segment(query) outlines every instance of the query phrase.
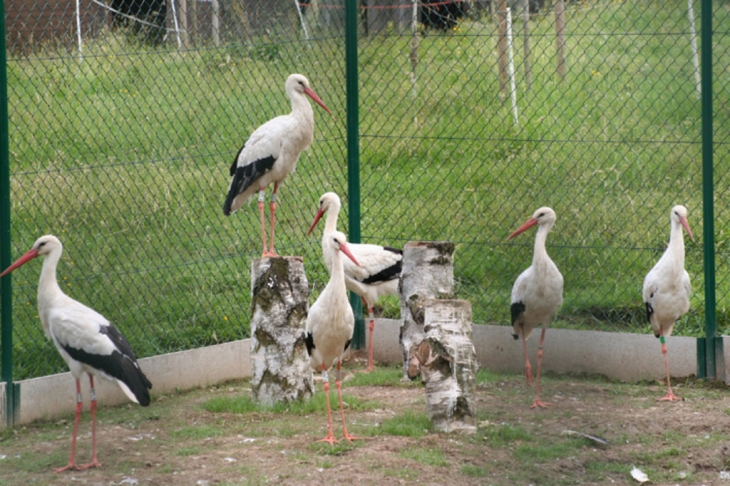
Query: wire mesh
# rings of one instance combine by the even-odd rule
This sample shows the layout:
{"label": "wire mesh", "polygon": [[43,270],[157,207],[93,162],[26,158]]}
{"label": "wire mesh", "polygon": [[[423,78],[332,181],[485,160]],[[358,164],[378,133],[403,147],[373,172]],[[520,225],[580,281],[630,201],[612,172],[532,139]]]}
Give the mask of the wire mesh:
{"label": "wire mesh", "polygon": [[[565,299],[555,325],[570,328],[648,332],[641,300],[642,280],[668,243],[670,207],[686,204],[696,241],[687,243],[687,267],[693,282],[692,310],[675,329],[675,334],[702,335],[703,321],[701,118],[694,45],[699,43],[699,5],[693,5],[694,25],[687,2],[560,1],[438,2],[367,0],[360,3],[359,48],[362,241],[399,246],[410,240],[451,240],[456,242],[456,278],[459,297],[472,300],[475,323],[508,324],[511,285],[532,258],[532,233],[506,243],[506,237],[543,204],[554,208],[559,218],[547,249],[565,277]],[[248,337],[250,260],[260,254],[260,227],[255,203],[226,218],[221,209],[229,181],[228,168],[249,134],[264,121],[290,110],[283,83],[290,72],[304,73],[335,116],[315,106],[315,140],[281,190],[277,212],[277,249],[280,254],[303,254],[314,298],[327,279],[319,253],[318,235],[304,236],[322,192],[335,191],[343,198],[342,230],[347,217],[343,1],[234,0],[29,2],[6,1],[11,170],[13,256],[23,253],[41,234],[54,233],[66,244],[58,275],[63,291],[107,316],[125,334],[140,357]],[[727,332],[729,291],[727,238],[728,156],[730,2],[717,1],[714,14],[714,98],[718,333]],[[35,291],[40,263],[14,271],[15,377],[21,379],[65,370],[63,362],[43,335],[37,315]],[[398,299],[382,299],[379,313],[397,318]]]}
{"label": "wire mesh", "polygon": [[[315,105],[315,144],[301,156],[297,170],[280,190],[277,217],[277,248],[281,254],[304,255],[315,287],[324,279],[317,237],[304,237],[322,192],[346,188],[344,120],[344,50],[341,19],[325,10],[299,6],[296,2],[190,2],[167,2],[135,3],[140,11],[128,11],[134,4],[83,2],[77,18],[73,2],[10,5],[8,12],[10,117],[13,255],[20,255],[42,234],[55,233],[66,246],[57,275],[64,292],[102,313],[126,335],[138,356],[148,356],[243,338],[249,336],[250,260],[261,252],[258,212],[255,203],[226,218],[221,211],[230,179],[228,169],[250,133],[260,124],[292,109],[283,85],[290,72],[302,72],[336,116],[332,117]],[[15,375],[17,379],[66,370],[60,356],[44,338],[37,314],[35,291],[41,264],[36,263],[14,272],[15,326]],[[75,17],[80,21],[81,43],[77,42]]]}

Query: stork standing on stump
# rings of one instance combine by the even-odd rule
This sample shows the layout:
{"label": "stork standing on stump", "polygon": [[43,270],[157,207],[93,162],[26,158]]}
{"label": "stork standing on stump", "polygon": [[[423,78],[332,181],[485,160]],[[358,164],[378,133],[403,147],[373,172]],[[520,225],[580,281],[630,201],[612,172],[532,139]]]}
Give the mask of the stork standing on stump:
{"label": "stork standing on stump", "polygon": [[[279,116],[267,122],[254,131],[236,156],[230,168],[231,181],[223,208],[224,215],[229,215],[237,210],[259,190],[258,205],[261,221],[263,248],[263,257],[277,256],[274,249],[274,235],[276,200],[279,187],[290,173],[294,171],[300,154],[310,146],[313,140],[314,128],[314,117],[312,108],[305,95],[310,97],[326,111],[331,114],[329,109],[314,91],[310,87],[307,78],[300,74],[292,74],[287,79],[285,87],[292,104],[291,114]],[[270,245],[268,251],[265,225],[264,208],[265,188],[273,182],[274,187],[270,205]]]}
{"label": "stork standing on stump", "polygon": [[690,238],[695,241],[687,220],[687,210],[684,206],[678,205],[672,208],[670,216],[670,240],[667,248],[662,256],[645,278],[643,286],[643,299],[646,308],[647,316],[655,336],[660,339],[667,379],[668,394],[659,400],[666,401],[680,400],[671,390],[670,379],[665,338],[671,335],[675,322],[689,311],[690,305],[689,297],[691,292],[690,279],[689,275],[684,268],[685,250],[682,228],[687,232]]}
{"label": "stork standing on stump", "polygon": [[[67,465],[54,471],[77,470],[101,466],[97,458],[96,443],[96,411],[97,403],[94,386],[94,376],[98,374],[117,382],[127,397],[142,406],[148,406],[150,402],[149,390],[152,385],[140,368],[129,344],[122,334],[102,315],[64,294],[57,282],[56,272],[63,248],[59,239],[49,234],[36,240],[31,249],[3,272],[0,278],[40,255],[45,255],[38,287],[38,311],[46,336],[52,340],[75,378],[77,398],[70,459]],[[81,466],[75,464],[75,449],[82,404],[80,378],[85,371],[89,375],[90,385],[92,424],[92,462]]]}
{"label": "stork standing on stump", "polygon": [[[346,288],[360,296],[369,313],[369,336],[368,371],[373,371],[373,348],[374,314],[373,307],[381,295],[398,295],[399,280],[402,269],[402,250],[390,247],[371,244],[358,244],[352,243],[347,246],[360,265],[354,265],[344,254],[340,253],[340,257],[343,263]],[[326,260],[330,254],[325,250],[329,236],[337,231],[337,222],[341,204],[339,196],[333,192],[327,192],[320,198],[318,211],[307,235],[311,233],[325,212],[327,215],[322,239],[323,255]],[[331,267],[331,262],[325,261],[327,267]]]}
{"label": "stork standing on stump", "polygon": [[345,235],[340,232],[333,232],[324,243],[325,261],[329,262],[330,280],[310,309],[307,317],[305,341],[310,358],[310,365],[314,371],[321,371],[326,398],[328,418],[328,435],[319,441],[333,444],[338,441],[334,438],[329,398],[329,384],[327,372],[337,360],[337,369],[336,384],[343,427],[343,435],[349,442],[357,438],[347,432],[341,393],[341,368],[342,356],[351,342],[354,329],[354,316],[348,299],[342,262],[338,253],[342,253],[357,265],[357,261],[348,248]]}
{"label": "stork standing on stump", "polygon": [[538,362],[535,399],[530,408],[544,408],[553,404],[540,401],[540,384],[541,364],[543,356],[543,345],[547,328],[562,302],[563,278],[557,267],[547,254],[545,246],[546,239],[556,220],[556,214],[551,208],[543,207],[536,211],[531,218],[509,236],[508,240],[538,224],[538,229],[535,240],[532,265],[519,275],[513,286],[511,300],[511,318],[513,326],[513,336],[516,341],[522,335],[525,358],[525,372],[528,385],[532,385],[533,379],[526,342],[532,331],[539,323],[543,326],[537,354]]}

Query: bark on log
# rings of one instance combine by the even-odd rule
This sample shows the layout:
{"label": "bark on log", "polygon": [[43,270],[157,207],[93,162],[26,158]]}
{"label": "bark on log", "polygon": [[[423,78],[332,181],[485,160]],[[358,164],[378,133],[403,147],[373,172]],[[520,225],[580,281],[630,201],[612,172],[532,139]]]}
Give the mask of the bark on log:
{"label": "bark on log", "polygon": [[479,365],[472,339],[472,308],[470,302],[463,300],[432,300],[425,303],[424,322],[425,339],[418,345],[415,354],[421,366],[421,374],[425,387],[427,413],[437,431],[444,432],[460,431],[471,433],[476,432],[476,416],[473,398],[476,384],[476,375]]}
{"label": "bark on log", "polygon": [[414,356],[414,348],[425,338],[423,328],[424,323],[423,304],[428,299],[449,299],[454,297],[453,263],[454,244],[450,242],[408,242],[403,249],[403,265],[399,287],[401,306],[401,316],[403,320],[400,332],[400,343],[403,354],[403,366],[405,378],[416,379],[420,375],[418,362]]}
{"label": "bark on log", "polygon": [[261,258],[253,260],[251,273],[252,297],[251,342],[252,372],[252,389],[254,401],[264,404],[271,404],[282,401],[288,402],[310,398],[314,392],[314,382],[304,339],[308,305],[309,287],[301,257],[279,257],[275,258]]}

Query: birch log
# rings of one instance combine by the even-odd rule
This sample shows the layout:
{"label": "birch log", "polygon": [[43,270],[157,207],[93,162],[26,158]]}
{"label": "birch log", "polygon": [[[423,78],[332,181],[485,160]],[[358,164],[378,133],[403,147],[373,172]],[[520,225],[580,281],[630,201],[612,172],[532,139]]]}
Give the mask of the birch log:
{"label": "birch log", "polygon": [[274,258],[261,258],[253,260],[251,273],[252,297],[251,343],[252,371],[252,389],[254,400],[263,404],[271,404],[282,401],[287,402],[309,398],[314,394],[314,382],[304,339],[308,302],[309,288],[301,257],[278,257]]}
{"label": "birch log", "polygon": [[403,356],[403,367],[405,376],[411,379],[417,378],[420,374],[418,361],[414,358],[414,348],[423,341],[425,337],[423,329],[424,321],[423,302],[430,299],[446,299],[453,298],[454,291],[453,268],[453,262],[454,244],[450,242],[408,242],[403,249],[403,265],[399,290],[401,305],[401,314],[403,321],[400,331],[400,343]]}
{"label": "birch log", "polygon": [[415,355],[421,366],[421,374],[425,388],[427,413],[437,431],[444,432],[461,431],[471,433],[476,432],[476,416],[473,398],[476,384],[476,375],[479,366],[472,338],[472,308],[470,302],[463,300],[431,300],[424,303],[424,327],[425,339],[417,346]]}

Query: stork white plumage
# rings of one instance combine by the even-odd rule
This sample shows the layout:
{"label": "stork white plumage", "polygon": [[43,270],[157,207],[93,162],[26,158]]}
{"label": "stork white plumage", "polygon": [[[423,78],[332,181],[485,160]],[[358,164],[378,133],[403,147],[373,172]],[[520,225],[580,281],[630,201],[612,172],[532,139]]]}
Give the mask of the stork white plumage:
{"label": "stork white plumage", "polygon": [[[313,140],[314,128],[314,117],[312,108],[305,95],[310,97],[326,111],[330,113],[329,109],[314,91],[310,87],[307,78],[300,74],[292,74],[287,79],[285,87],[292,104],[291,114],[279,116],[268,121],[254,131],[239,152],[230,168],[231,181],[223,208],[224,215],[229,215],[238,209],[259,190],[258,206],[262,225],[263,257],[276,256],[274,248],[274,235],[276,200],[279,187],[290,173],[294,171],[300,154],[310,146]],[[264,211],[265,188],[274,182],[273,193],[270,204],[270,246],[267,251],[267,244]]]}
{"label": "stork white plumage", "polygon": [[[45,255],[38,287],[38,308],[41,321],[47,337],[52,340],[75,378],[77,398],[70,459],[67,465],[54,471],[76,470],[102,466],[97,459],[96,442],[96,397],[94,387],[94,375],[99,375],[116,381],[129,399],[143,406],[149,405],[152,385],[140,368],[129,343],[119,331],[104,317],[92,309],[67,296],[58,285],[56,272],[63,248],[59,239],[51,235],[45,235],[36,240],[31,249],[3,272],[0,277],[4,276],[38,256]],[[80,378],[84,372],[89,375],[91,400],[93,454],[91,463],[81,466],[75,464],[75,449],[82,404]]]}
{"label": "stork white plumage", "polygon": [[694,241],[692,233],[687,220],[687,210],[684,206],[678,205],[672,208],[670,215],[670,240],[667,248],[662,256],[645,278],[643,286],[643,300],[645,304],[647,316],[655,336],[660,339],[666,373],[668,394],[659,400],[666,401],[680,400],[672,391],[671,387],[665,338],[671,335],[675,322],[689,311],[690,305],[689,299],[691,291],[690,278],[688,272],[684,269],[685,249],[682,228],[687,232],[690,238]]}
{"label": "stork white plumage", "polygon": [[[343,255],[339,254],[343,263],[346,288],[360,296],[369,313],[369,344],[368,371],[373,371],[373,348],[374,314],[373,307],[381,295],[397,295],[400,275],[402,268],[402,250],[390,247],[371,244],[358,244],[352,243],[347,245],[359,264],[355,265]],[[337,231],[337,222],[341,204],[339,196],[332,191],[320,196],[318,212],[307,234],[311,233],[321,218],[323,214],[327,214],[322,240],[323,254],[326,260],[328,254],[324,249],[328,237]],[[325,260],[325,264],[329,267],[330,263]]]}
{"label": "stork white plumage", "polygon": [[532,385],[532,371],[529,359],[526,342],[532,331],[539,324],[543,325],[538,350],[538,364],[536,386],[536,396],[531,408],[544,408],[553,404],[540,401],[540,384],[541,364],[543,356],[543,345],[547,328],[562,302],[563,278],[555,263],[549,257],[545,247],[546,239],[556,220],[556,214],[551,208],[543,207],[534,212],[530,219],[508,237],[508,241],[531,227],[539,225],[535,240],[532,265],[518,276],[513,286],[511,300],[511,315],[513,327],[513,337],[517,339],[522,336],[526,364],[525,371],[528,385]]}
{"label": "stork white plumage", "polygon": [[337,360],[336,384],[343,427],[343,435],[349,442],[357,438],[349,434],[346,427],[341,390],[341,368],[342,356],[350,343],[354,328],[354,316],[347,295],[343,266],[338,253],[342,253],[357,265],[357,261],[348,248],[345,235],[340,232],[333,232],[328,238],[324,246],[325,260],[329,262],[330,280],[310,309],[307,317],[305,341],[310,358],[310,365],[314,371],[321,371],[326,398],[328,418],[328,435],[320,441],[332,444],[338,441],[334,438],[329,400],[329,384],[327,372]]}

